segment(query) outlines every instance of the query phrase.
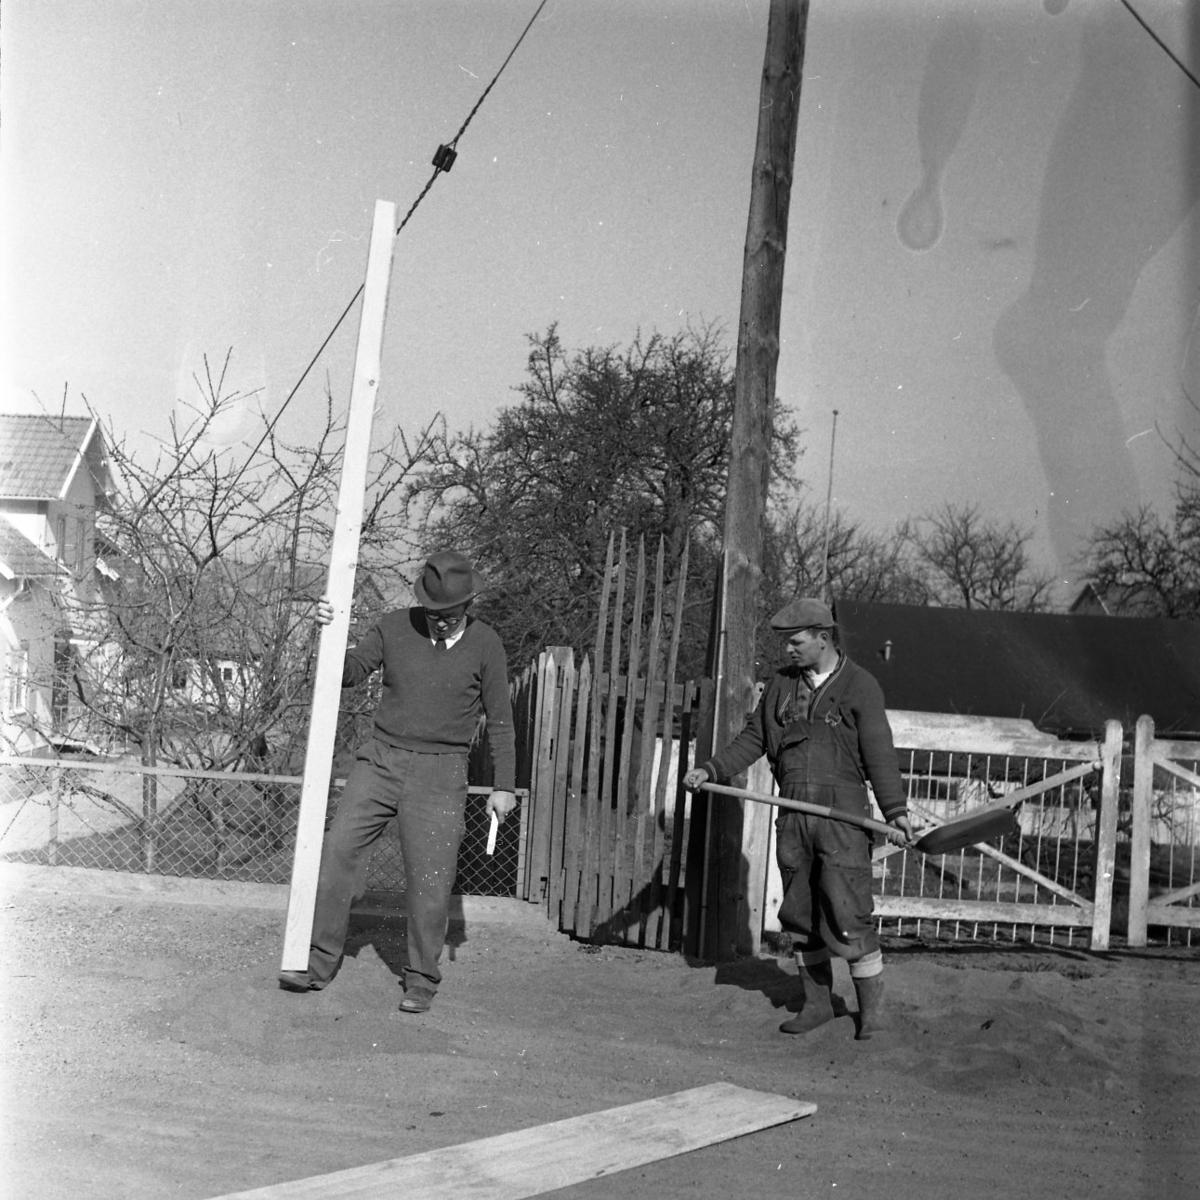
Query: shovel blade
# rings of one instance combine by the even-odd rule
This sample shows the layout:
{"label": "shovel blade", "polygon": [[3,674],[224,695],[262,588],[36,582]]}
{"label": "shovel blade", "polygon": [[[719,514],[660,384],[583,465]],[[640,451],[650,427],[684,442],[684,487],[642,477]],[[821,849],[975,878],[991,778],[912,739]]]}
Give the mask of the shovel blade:
{"label": "shovel blade", "polygon": [[914,844],[914,848],[924,854],[947,854],[971,845],[986,841],[1015,832],[1017,827],[1016,813],[1014,809],[1005,808],[966,817],[940,826],[922,835]]}

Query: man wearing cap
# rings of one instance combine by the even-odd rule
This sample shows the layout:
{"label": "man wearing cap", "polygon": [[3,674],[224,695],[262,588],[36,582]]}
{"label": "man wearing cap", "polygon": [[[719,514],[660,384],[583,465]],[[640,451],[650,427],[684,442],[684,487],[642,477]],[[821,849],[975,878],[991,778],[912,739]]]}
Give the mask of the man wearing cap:
{"label": "man wearing cap", "polygon": [[[840,651],[836,624],[829,606],[814,598],[799,598],[777,613],[770,623],[784,638],[788,664],[775,673],[739,735],[713,758],[685,774],[684,785],[690,790],[737,775],[766,753],[782,796],[869,817],[868,781],[886,821],[896,829],[898,842],[912,840],[905,795],[881,689],[875,678]],[[780,926],[791,934],[802,988],[801,1009],[780,1027],[785,1033],[804,1033],[833,1018],[831,951],[848,962],[859,1005],[858,1041],[886,1028],[882,1013],[882,955],[872,916],[871,833],[835,819],[781,809],[776,821],[777,855],[785,892],[779,912]]]}
{"label": "man wearing cap", "polygon": [[[449,550],[431,555],[413,589],[419,605],[385,614],[346,655],[341,686],[354,686],[382,667],[383,687],[371,738],[359,751],[325,835],[315,907],[308,971],[280,971],[280,986],[293,991],[319,990],[329,983],[341,960],[362,857],[395,816],[405,868],[407,931],[401,1012],[428,1012],[442,978],[438,965],[447,932],[449,903],[462,833],[469,749],[483,713],[495,769],[495,787],[485,804],[501,821],[515,806],[515,740],[505,652],[497,632],[467,612],[484,583],[464,555]],[[317,620],[327,624],[334,616],[331,604],[320,601]]]}

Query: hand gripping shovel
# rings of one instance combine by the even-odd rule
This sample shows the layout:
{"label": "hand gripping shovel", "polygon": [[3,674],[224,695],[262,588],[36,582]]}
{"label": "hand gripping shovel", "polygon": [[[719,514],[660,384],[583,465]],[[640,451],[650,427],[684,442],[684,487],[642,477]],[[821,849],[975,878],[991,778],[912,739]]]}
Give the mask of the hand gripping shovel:
{"label": "hand gripping shovel", "polygon": [[984,810],[937,827],[923,834],[912,843],[908,843],[901,832],[883,822],[828,807],[776,796],[771,796],[729,786],[707,783],[702,786],[705,790],[833,819],[884,835],[895,844],[931,855],[947,854],[964,847],[1014,832],[1016,828],[1015,806]]}

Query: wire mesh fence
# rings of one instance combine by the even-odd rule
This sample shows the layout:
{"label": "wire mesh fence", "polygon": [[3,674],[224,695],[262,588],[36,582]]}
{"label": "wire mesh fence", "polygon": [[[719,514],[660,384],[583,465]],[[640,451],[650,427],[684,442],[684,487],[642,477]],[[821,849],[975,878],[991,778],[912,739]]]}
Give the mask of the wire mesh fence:
{"label": "wire mesh fence", "polygon": [[[281,884],[290,881],[301,790],[300,778],[243,773],[190,772],[172,768],[147,768],[140,764],[0,757],[0,860],[165,875]],[[485,803],[489,788],[473,787],[467,799],[455,890],[465,894],[516,896],[524,811],[520,808],[500,826],[493,855],[485,853],[490,825]],[[391,893],[404,891],[403,859],[393,821],[374,846],[365,877],[368,893]],[[335,811],[341,780],[334,780],[329,813]]]}

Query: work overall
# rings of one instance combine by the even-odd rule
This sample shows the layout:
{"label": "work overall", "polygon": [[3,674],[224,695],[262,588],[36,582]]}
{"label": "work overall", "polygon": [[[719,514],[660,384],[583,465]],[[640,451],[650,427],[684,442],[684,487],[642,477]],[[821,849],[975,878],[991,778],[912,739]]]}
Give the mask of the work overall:
{"label": "work overall", "polygon": [[[782,809],[776,820],[777,856],[785,894],[778,914],[782,928],[793,935],[795,951],[802,953],[827,949],[852,963],[880,949],[872,916],[871,835],[860,828],[828,818]],[[865,817],[870,816],[870,799],[863,772],[855,722],[839,705],[831,679],[814,693],[794,692],[781,698],[780,722],[784,729],[774,768],[782,796],[837,809]]]}

